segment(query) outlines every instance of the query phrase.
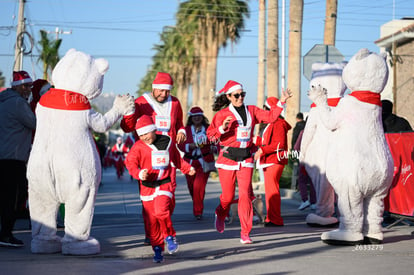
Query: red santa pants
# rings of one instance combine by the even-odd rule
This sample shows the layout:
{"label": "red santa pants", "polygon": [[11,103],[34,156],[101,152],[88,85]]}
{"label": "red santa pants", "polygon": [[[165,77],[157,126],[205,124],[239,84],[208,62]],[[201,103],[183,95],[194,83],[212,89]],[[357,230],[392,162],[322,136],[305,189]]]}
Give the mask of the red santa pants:
{"label": "red santa pants", "polygon": [[[175,208],[175,198],[176,180],[176,170],[174,167],[171,171],[170,177],[171,179],[172,192],[173,196],[171,200],[170,207],[171,215],[172,215]],[[144,223],[145,237],[149,239],[150,239],[150,233],[149,235],[150,229],[149,219],[144,219]],[[146,215],[145,211],[146,211],[144,207],[142,209],[142,216],[145,217]],[[173,236],[175,236],[175,230],[173,235],[172,233]]]}
{"label": "red santa pants", "polygon": [[159,195],[151,201],[143,201],[143,207],[146,211],[143,211],[144,217],[144,223],[148,223],[147,233],[150,240],[152,247],[159,246],[164,250],[164,239],[170,235],[175,236],[175,230],[174,230],[171,218],[171,198],[165,195]]}
{"label": "red santa pants", "polygon": [[240,170],[227,170],[219,168],[218,171],[220,181],[222,189],[222,193],[220,197],[220,205],[216,209],[216,213],[219,219],[225,220],[229,212],[231,203],[232,203],[235,195],[236,179],[237,178],[239,196],[238,205],[238,213],[241,225],[241,235],[249,235],[252,226],[253,211],[251,197],[251,181],[253,172],[253,168],[245,167],[240,167]]}
{"label": "red santa pants", "polygon": [[271,222],[278,225],[283,225],[283,219],[281,216],[281,198],[279,186],[279,181],[281,177],[284,167],[284,165],[278,164],[274,164],[274,165],[264,168],[264,176],[265,192],[266,208],[267,214],[265,222]]}
{"label": "red santa pants", "polygon": [[194,216],[201,215],[203,214],[204,203],[205,191],[206,186],[209,176],[210,173],[204,173],[202,169],[203,168],[198,168],[195,175],[193,176],[186,175],[186,177],[188,189],[193,201],[193,212]]}

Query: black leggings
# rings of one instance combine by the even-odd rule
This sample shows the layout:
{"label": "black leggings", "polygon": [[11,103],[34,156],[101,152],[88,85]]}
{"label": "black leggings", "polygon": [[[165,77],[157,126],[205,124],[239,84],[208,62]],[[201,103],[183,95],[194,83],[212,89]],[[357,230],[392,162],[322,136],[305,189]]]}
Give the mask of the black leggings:
{"label": "black leggings", "polygon": [[8,237],[12,235],[12,231],[16,220],[16,210],[24,204],[27,198],[27,192],[28,184],[26,176],[26,164],[24,161],[14,160],[0,160],[0,204],[1,226],[1,230],[0,237]]}

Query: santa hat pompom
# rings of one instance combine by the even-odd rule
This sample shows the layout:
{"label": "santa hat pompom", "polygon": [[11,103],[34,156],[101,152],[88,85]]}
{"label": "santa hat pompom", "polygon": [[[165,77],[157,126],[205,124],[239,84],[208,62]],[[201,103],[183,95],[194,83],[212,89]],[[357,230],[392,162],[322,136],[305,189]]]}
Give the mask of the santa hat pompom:
{"label": "santa hat pompom", "polygon": [[156,130],[156,127],[151,117],[151,116],[146,115],[142,115],[137,121],[135,128],[138,135],[140,136],[153,131]]}
{"label": "santa hat pompom", "polygon": [[16,86],[28,83],[32,83],[33,82],[31,78],[27,72],[25,71],[14,71],[13,74],[13,80],[11,83],[11,87]]}
{"label": "santa hat pompom", "polygon": [[155,89],[168,90],[172,90],[173,86],[173,81],[171,76],[170,75],[170,74],[162,72],[158,72],[152,84],[152,88]]}

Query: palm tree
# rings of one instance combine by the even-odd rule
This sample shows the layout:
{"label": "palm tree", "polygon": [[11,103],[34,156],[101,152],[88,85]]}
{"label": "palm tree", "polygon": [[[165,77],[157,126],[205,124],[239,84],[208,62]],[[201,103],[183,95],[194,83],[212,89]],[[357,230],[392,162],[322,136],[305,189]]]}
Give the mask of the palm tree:
{"label": "palm tree", "polygon": [[[194,52],[201,53],[198,68],[199,73],[198,77],[200,93],[199,98],[199,104],[204,110],[206,116],[211,119],[213,114],[211,108],[216,87],[216,79],[217,59],[220,48],[227,46],[227,41],[236,42],[240,37],[240,32],[244,27],[244,18],[249,16],[248,6],[246,1],[230,0],[213,0],[209,1],[201,0],[190,0],[181,3],[177,15],[177,24],[179,28],[184,30],[193,29],[193,39],[198,47]],[[192,80],[195,81],[193,74]],[[191,25],[191,28],[186,27]]]}
{"label": "palm tree", "polygon": [[0,88],[4,87],[5,85],[5,77],[3,75],[2,71],[0,71]]}
{"label": "palm tree", "polygon": [[39,43],[42,49],[38,61],[42,61],[43,63],[43,79],[49,79],[48,76],[48,72],[50,72],[55,67],[59,60],[59,55],[58,51],[62,41],[61,39],[53,40],[49,40],[47,32],[43,30],[40,30],[41,39]]}
{"label": "palm tree", "polygon": [[[290,3],[289,14],[290,12],[289,37],[288,72],[288,82],[287,86],[294,92],[294,97],[290,99],[287,103],[286,114],[286,120],[292,125],[294,125],[296,115],[299,111],[300,105],[300,95],[301,89],[300,85],[301,77],[301,53],[302,31],[303,14],[303,10],[304,0],[291,0]],[[292,143],[291,142],[291,132],[288,136],[288,144]]]}

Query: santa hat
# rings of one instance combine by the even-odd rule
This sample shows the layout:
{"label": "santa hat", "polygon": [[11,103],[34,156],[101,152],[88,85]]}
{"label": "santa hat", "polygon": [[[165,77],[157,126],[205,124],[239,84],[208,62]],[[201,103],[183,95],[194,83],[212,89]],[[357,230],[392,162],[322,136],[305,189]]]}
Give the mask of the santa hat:
{"label": "santa hat", "polygon": [[205,115],[203,113],[203,111],[200,107],[196,106],[194,107],[193,107],[189,110],[188,115],[189,116]]}
{"label": "santa hat", "polygon": [[162,72],[158,72],[152,84],[152,88],[155,89],[168,90],[172,90],[173,86],[173,81],[171,76],[170,75],[170,74]]}
{"label": "santa hat", "polygon": [[277,104],[279,100],[275,97],[270,97],[268,98],[267,98],[265,103],[264,106],[265,106],[270,109],[271,109],[277,106]]}
{"label": "santa hat", "polygon": [[140,136],[153,131],[156,130],[156,127],[151,117],[151,116],[146,115],[142,115],[138,120],[135,127],[137,134]]}
{"label": "santa hat", "polygon": [[32,90],[33,100],[37,102],[39,101],[40,97],[48,91],[51,87],[51,86],[47,80],[42,79],[38,79],[34,81],[32,85]]}
{"label": "santa hat", "polygon": [[243,86],[239,83],[235,81],[231,80],[229,80],[222,89],[217,92],[216,96],[220,96],[224,94],[231,94],[233,91],[241,89],[242,90],[243,90]]}
{"label": "santa hat", "polygon": [[27,72],[25,71],[14,71],[13,74],[13,80],[11,83],[11,87],[16,86],[28,83],[32,83],[33,82],[31,78]]}

